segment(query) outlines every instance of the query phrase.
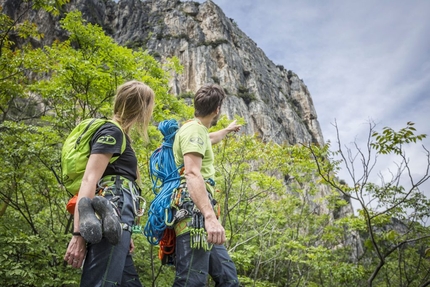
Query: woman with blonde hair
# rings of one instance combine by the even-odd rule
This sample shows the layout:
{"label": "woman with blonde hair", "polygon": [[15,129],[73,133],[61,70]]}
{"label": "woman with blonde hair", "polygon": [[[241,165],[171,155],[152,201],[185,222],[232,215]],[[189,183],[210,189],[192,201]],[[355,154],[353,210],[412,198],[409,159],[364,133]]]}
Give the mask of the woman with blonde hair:
{"label": "woman with blonde hair", "polygon": [[[108,122],[101,126],[95,133],[90,142],[90,154],[81,184],[74,215],[74,230],[65,255],[64,260],[74,268],[82,268],[82,274],[80,286],[142,286],[132,260],[131,253],[134,247],[131,237],[132,227],[138,210],[140,191],[135,182],[138,178],[137,159],[130,142],[129,132],[134,126],[147,140],[147,129],[153,112],[155,95],[152,89],[142,82],[134,80],[129,81],[118,87],[114,102],[114,113],[112,119],[114,123]],[[121,153],[124,135],[126,140],[125,150]],[[110,163],[111,158],[119,156],[114,162]],[[96,195],[96,189],[101,191]]]}

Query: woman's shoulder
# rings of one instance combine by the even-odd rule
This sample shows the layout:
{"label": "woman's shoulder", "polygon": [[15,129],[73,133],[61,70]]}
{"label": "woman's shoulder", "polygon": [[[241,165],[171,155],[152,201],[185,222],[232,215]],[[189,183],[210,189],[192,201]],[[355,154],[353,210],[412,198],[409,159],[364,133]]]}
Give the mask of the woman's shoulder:
{"label": "woman's shoulder", "polygon": [[100,127],[94,135],[94,138],[98,138],[102,136],[111,136],[118,139],[123,137],[123,132],[116,124],[109,122],[107,122]]}
{"label": "woman's shoulder", "polygon": [[109,121],[107,122],[101,126],[101,129],[110,129],[122,131],[122,130],[118,125],[113,123]]}

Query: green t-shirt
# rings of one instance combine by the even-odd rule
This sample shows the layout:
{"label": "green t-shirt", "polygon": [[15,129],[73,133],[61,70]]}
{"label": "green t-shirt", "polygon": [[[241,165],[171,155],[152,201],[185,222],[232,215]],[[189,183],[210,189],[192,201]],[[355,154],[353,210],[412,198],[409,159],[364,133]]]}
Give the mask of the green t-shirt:
{"label": "green t-shirt", "polygon": [[193,152],[200,154],[202,157],[202,164],[201,173],[204,179],[213,179],[215,174],[214,164],[214,156],[208,130],[199,120],[196,119],[188,121],[177,131],[173,146],[173,152],[176,165],[181,166],[184,162],[184,155],[188,153]]}

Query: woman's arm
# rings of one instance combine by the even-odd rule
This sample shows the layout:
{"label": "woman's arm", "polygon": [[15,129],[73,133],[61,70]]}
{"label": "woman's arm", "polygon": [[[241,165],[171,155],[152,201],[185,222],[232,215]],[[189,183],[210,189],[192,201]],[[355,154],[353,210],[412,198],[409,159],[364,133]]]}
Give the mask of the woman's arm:
{"label": "woman's arm", "polygon": [[[95,194],[95,190],[98,182],[102,176],[113,154],[91,154],[89,158],[81,184],[75,209],[74,218],[74,227],[73,232],[79,232],[79,213],[78,206],[79,200],[83,197],[93,198]],[[69,264],[76,268],[80,268],[81,267],[86,254],[86,241],[80,236],[73,236],[68,246],[64,259]]]}
{"label": "woman's arm", "polygon": [[98,182],[101,178],[113,154],[91,154],[89,158],[81,184],[81,186],[78,195],[77,203],[75,208],[74,219],[74,231],[77,232],[79,231],[79,216],[78,205],[79,201],[82,197],[86,197],[93,198],[95,194],[95,190]]}

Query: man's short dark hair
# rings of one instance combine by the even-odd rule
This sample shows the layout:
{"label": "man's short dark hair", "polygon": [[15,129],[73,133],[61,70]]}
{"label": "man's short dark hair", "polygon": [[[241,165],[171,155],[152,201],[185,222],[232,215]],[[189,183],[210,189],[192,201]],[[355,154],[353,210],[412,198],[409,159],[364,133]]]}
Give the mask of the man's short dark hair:
{"label": "man's short dark hair", "polygon": [[221,106],[225,96],[224,90],[220,86],[216,84],[206,84],[199,89],[195,95],[194,100],[194,106],[195,110],[194,115],[197,117],[204,117],[211,114],[213,112],[220,106]]}

